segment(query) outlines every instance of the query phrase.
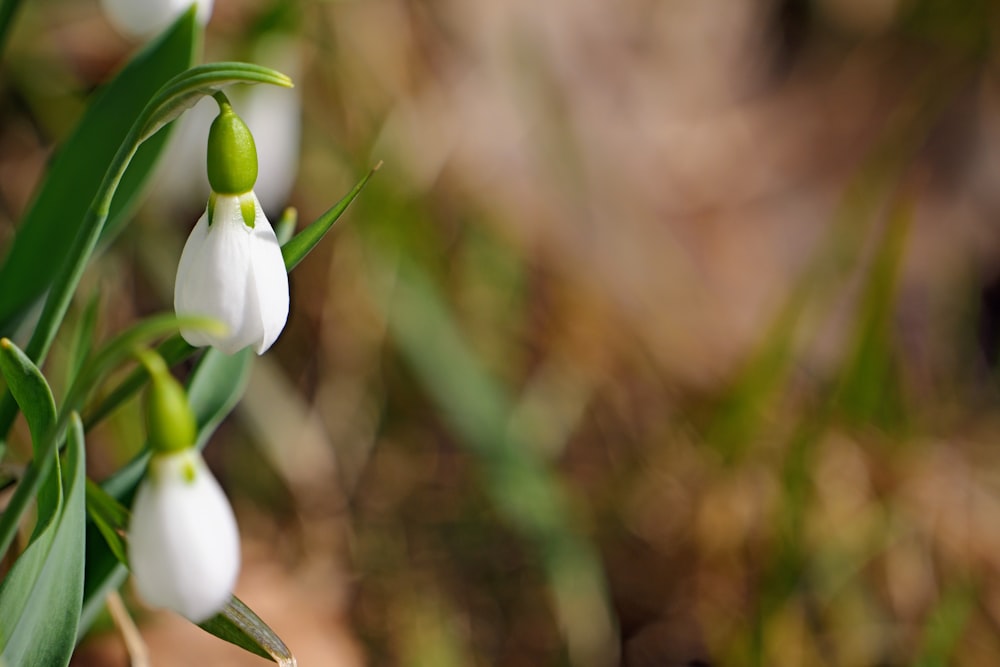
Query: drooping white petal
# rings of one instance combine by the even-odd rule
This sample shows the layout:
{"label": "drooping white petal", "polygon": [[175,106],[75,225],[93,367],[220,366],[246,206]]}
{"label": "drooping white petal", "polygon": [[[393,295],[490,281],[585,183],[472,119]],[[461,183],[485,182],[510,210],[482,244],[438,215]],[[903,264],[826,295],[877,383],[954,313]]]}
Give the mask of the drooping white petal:
{"label": "drooping white petal", "polygon": [[251,193],[257,215],[254,228],[248,227],[243,220],[238,197],[217,195],[212,226],[207,223],[207,214],[198,221],[183,250],[175,284],[175,309],[178,315],[197,315],[215,319],[227,326],[227,333],[221,336],[202,331],[182,329],[182,336],[191,344],[197,346],[211,345],[230,355],[251,344],[259,355],[270,347],[279,335],[287,319],[289,303],[287,274],[275,235],[256,197]]}
{"label": "drooping white petal", "polygon": [[127,36],[135,38],[146,37],[165,28],[193,4],[197,1],[197,19],[203,25],[207,23],[211,16],[213,7],[213,0],[102,0],[102,5],[106,15],[118,31]]}
{"label": "drooping white petal", "polygon": [[250,252],[251,230],[244,224],[240,215],[238,198],[229,196],[219,196],[216,203],[213,224],[209,226],[207,212],[200,218],[184,246],[178,268],[174,296],[175,310],[178,315],[192,315],[213,318],[224,324],[227,330],[223,336],[199,330],[181,329],[181,335],[193,346],[211,345],[229,354],[235,353],[255,340],[254,331],[247,331],[246,312],[246,281],[250,271]]}
{"label": "drooping white petal", "polygon": [[257,303],[257,311],[261,327],[261,336],[254,342],[256,354],[261,354],[273,344],[286,324],[289,308],[289,291],[288,278],[278,241],[257,197],[253,194],[256,211],[256,222],[251,243],[251,275],[248,282],[248,300],[255,299]]}
{"label": "drooping white petal", "polygon": [[129,527],[129,560],[137,589],[143,600],[153,606],[169,608],[196,622],[204,621],[220,611],[230,598],[240,567],[239,534],[231,507],[223,492],[196,450],[190,449],[179,452],[153,455],[149,470],[136,495]]}

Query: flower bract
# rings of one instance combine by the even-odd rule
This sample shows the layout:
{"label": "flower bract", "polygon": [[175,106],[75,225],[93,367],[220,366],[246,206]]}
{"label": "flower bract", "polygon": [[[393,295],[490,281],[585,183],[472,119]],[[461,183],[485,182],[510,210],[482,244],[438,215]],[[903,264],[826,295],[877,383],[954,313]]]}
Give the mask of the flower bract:
{"label": "flower bract", "polygon": [[288,280],[278,241],[253,191],[242,195],[214,195],[205,214],[197,222],[183,249],[176,278],[174,303],[177,314],[204,316],[218,320],[228,328],[226,334],[220,336],[200,330],[181,329],[182,336],[193,346],[211,345],[231,354],[249,345],[260,355],[276,341],[287,320],[289,305]]}
{"label": "flower bract", "polygon": [[238,530],[230,504],[198,452],[192,448],[178,452],[153,455],[146,478],[139,487],[134,503],[129,528],[129,560],[137,590],[144,601],[153,606],[169,608],[198,623],[206,620],[220,611],[230,599],[240,566],[240,546]]}

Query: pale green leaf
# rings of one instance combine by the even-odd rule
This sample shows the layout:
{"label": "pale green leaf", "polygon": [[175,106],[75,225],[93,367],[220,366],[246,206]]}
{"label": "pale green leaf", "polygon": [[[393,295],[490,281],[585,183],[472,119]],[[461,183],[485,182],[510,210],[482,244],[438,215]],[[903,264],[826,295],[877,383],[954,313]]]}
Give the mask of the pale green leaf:
{"label": "pale green leaf", "polygon": [[83,429],[78,416],[74,414],[70,422],[64,466],[52,468],[51,474],[59,479],[62,493],[55,509],[55,517],[19,557],[0,585],[0,663],[8,665],[43,665],[56,667],[68,664],[75,645],[83,592],[84,564],[81,555],[84,549],[85,523],[84,489],[85,477]]}

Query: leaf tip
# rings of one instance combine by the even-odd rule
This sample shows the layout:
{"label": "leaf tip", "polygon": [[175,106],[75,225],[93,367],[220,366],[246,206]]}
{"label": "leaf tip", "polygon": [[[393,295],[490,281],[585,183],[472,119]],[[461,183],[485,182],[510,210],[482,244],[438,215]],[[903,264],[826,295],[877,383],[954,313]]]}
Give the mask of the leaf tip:
{"label": "leaf tip", "polygon": [[7,337],[2,337],[4,338],[0,338],[0,347],[7,349],[12,349],[14,346],[13,342]]}

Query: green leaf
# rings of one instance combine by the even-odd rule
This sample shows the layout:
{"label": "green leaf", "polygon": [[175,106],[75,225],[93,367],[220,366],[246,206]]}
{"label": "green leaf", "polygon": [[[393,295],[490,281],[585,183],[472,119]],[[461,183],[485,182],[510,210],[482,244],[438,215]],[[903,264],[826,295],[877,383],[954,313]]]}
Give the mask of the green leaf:
{"label": "green leaf", "polygon": [[127,529],[130,515],[129,511],[101,487],[89,479],[86,480],[86,497],[87,515],[100,532],[112,553],[122,564],[127,564],[127,548],[123,535]]}
{"label": "green leaf", "polygon": [[356,184],[348,194],[311,224],[282,246],[282,253],[287,271],[291,272],[295,267],[319,242],[363,189],[374,173],[380,168],[382,163],[380,162],[373,168]]}
{"label": "green leaf", "polygon": [[912,217],[912,203],[904,198],[895,203],[878,244],[876,254],[867,270],[855,325],[853,347],[843,368],[835,399],[844,417],[856,425],[873,425],[890,431],[905,426],[905,408],[901,367],[893,331],[898,279]]}
{"label": "green leaf", "polygon": [[514,404],[508,391],[489,373],[471,347],[441,293],[420,267],[401,256],[387,274],[394,275],[391,300],[387,304],[388,325],[396,346],[447,425],[456,433],[458,442],[481,464],[490,497],[501,516],[536,547],[545,569],[569,652],[573,656],[589,655],[597,663],[603,662],[616,641],[605,581],[595,549],[575,528],[568,495],[556,472],[548,466],[530,440],[508,428]]}
{"label": "green leaf", "polygon": [[32,436],[34,459],[27,469],[5,510],[0,516],[0,554],[4,553],[13,539],[21,517],[30,502],[37,494],[39,511],[35,531],[35,536],[45,528],[58,502],[58,480],[49,474],[55,455],[55,437],[56,409],[50,388],[39,370],[24,353],[8,339],[0,339],[0,371],[7,383],[9,390],[25,415]]}
{"label": "green leaf", "polygon": [[32,438],[34,449],[34,457],[38,457],[42,439],[54,426],[56,419],[56,409],[52,393],[43,375],[27,355],[8,339],[0,339],[0,369],[13,396],[26,418]]}
{"label": "green leaf", "polygon": [[84,493],[85,472],[83,429],[78,416],[73,414],[70,424],[65,462],[60,475],[58,466],[51,470],[62,492],[53,511],[54,516],[20,556],[0,586],[0,665],[67,665],[75,645],[83,592],[84,565],[83,561],[85,516]]}
{"label": "green leaf", "polygon": [[[200,29],[191,10],[176,22],[174,26],[132,59],[113,80],[100,91],[72,133],[60,147],[18,230],[6,259],[0,267],[0,284],[17,285],[18,289],[0,290],[0,333],[9,333],[26,310],[51,284],[59,267],[69,256],[74,240],[105,174],[127,134],[130,126],[156,91],[172,77],[191,66]],[[107,228],[116,228],[122,223],[145,182],[167,138],[166,132],[145,146],[134,157],[115,196]]]}
{"label": "green leaf", "polygon": [[200,624],[201,628],[213,635],[262,657],[268,658],[281,665],[295,666],[295,659],[283,641],[244,603],[234,596],[223,611],[211,619]]}
{"label": "green leaf", "polygon": [[141,124],[137,125],[138,132],[135,141],[140,144],[166,124],[180,116],[185,110],[194,106],[203,96],[212,95],[229,85],[238,84],[268,84],[289,88],[293,86],[292,80],[285,75],[272,69],[249,63],[233,62],[218,62],[195,66],[176,76],[160,89],[144,110]]}
{"label": "green leaf", "polygon": [[95,290],[76,325],[69,354],[69,360],[67,364],[67,385],[71,385],[87,360],[92,349],[94,333],[100,304],[100,290]]}
{"label": "green leaf", "polygon": [[911,663],[917,667],[945,667],[952,664],[956,664],[954,654],[957,646],[968,626],[970,617],[976,607],[978,582],[965,581],[950,584],[942,593],[936,605],[928,615],[918,655]]}

